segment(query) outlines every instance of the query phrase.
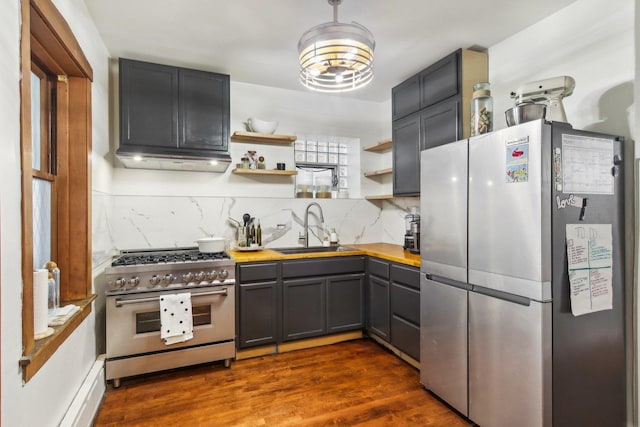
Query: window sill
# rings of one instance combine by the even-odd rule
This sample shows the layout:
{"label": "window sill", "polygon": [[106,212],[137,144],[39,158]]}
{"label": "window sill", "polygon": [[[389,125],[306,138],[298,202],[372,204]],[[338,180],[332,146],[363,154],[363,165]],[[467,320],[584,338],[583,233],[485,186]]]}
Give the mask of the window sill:
{"label": "window sill", "polygon": [[98,297],[94,294],[85,299],[74,301],[65,301],[65,304],[73,304],[79,306],[80,310],[71,317],[65,324],[53,327],[54,333],[50,336],[36,341],[33,349],[29,354],[25,354],[20,360],[19,363],[22,368],[23,380],[25,383],[29,381],[55,352],[91,312],[92,302]]}

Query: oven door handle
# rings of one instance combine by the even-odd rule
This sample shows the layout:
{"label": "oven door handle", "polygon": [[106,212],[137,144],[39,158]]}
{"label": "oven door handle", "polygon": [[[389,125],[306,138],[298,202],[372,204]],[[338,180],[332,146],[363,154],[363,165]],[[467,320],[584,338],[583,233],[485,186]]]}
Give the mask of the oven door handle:
{"label": "oven door handle", "polygon": [[[124,305],[144,303],[158,301],[160,297],[156,296],[156,297],[141,298],[133,299],[125,299],[125,300],[117,298],[115,302],[116,307],[120,307]],[[192,294],[192,298],[203,296],[220,295],[227,296],[228,292],[226,288],[225,289],[205,292],[197,293]]]}

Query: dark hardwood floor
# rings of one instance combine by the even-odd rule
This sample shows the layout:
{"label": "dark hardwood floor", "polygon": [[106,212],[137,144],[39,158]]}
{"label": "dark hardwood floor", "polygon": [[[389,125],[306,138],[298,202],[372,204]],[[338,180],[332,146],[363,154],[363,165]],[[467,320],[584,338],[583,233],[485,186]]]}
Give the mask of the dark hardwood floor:
{"label": "dark hardwood floor", "polygon": [[424,390],[419,381],[419,372],[371,340],[365,339],[279,354],[237,361],[227,370],[220,362],[127,379],[123,379],[119,390],[109,386],[94,426],[351,426],[359,425],[380,426],[469,426],[470,424]]}

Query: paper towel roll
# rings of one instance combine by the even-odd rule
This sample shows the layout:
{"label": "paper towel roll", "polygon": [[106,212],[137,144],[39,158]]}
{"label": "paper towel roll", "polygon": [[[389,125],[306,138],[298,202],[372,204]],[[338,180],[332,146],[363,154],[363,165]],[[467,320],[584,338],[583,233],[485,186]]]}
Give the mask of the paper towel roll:
{"label": "paper towel roll", "polygon": [[33,309],[34,317],[34,334],[36,335],[41,334],[46,332],[48,327],[48,269],[37,269],[33,274],[33,299],[34,305]]}

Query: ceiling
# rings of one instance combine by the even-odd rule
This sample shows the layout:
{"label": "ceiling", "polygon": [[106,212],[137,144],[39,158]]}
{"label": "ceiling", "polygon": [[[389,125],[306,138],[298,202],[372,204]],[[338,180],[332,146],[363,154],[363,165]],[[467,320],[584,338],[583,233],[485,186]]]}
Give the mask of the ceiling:
{"label": "ceiling", "polygon": [[[305,91],[298,79],[297,58],[297,43],[301,35],[311,27],[332,20],[332,6],[325,0],[84,0],[112,57],[123,57],[229,74],[234,81]],[[340,96],[373,101],[389,100],[391,88],[435,61],[460,47],[487,48],[564,7],[576,0],[538,0],[534,1],[492,0],[405,0],[393,1],[371,0],[344,0],[338,10],[339,22],[357,22],[367,27],[376,39],[374,80],[365,88],[332,96]]]}

